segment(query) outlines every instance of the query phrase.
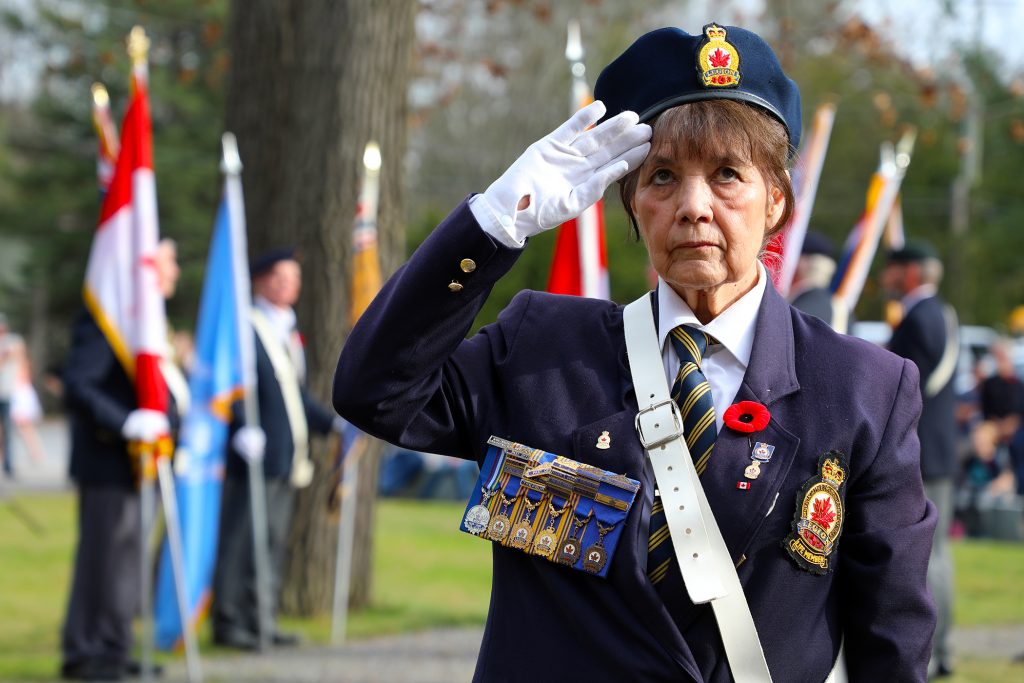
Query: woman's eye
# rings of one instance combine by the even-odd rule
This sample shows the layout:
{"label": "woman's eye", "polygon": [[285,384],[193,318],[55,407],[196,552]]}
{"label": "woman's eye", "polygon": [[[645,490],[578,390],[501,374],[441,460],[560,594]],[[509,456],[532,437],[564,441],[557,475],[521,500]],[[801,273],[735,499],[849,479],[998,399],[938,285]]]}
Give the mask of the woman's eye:
{"label": "woman's eye", "polygon": [[720,180],[729,181],[738,179],[739,175],[735,168],[728,167],[722,167],[716,171],[716,177]]}
{"label": "woman's eye", "polygon": [[651,177],[651,183],[655,185],[663,185],[671,181],[672,175],[667,169],[656,169]]}

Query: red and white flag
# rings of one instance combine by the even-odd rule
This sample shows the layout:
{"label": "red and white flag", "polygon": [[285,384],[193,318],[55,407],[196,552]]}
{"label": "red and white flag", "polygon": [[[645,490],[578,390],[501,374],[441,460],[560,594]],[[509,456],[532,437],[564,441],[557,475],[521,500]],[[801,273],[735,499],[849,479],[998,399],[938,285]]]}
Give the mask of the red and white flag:
{"label": "red and white flag", "polygon": [[132,96],[122,124],[120,151],[107,193],[102,204],[99,223],[90,251],[83,293],[87,307],[125,369],[135,381],[139,407],[163,412],[167,412],[168,394],[159,363],[166,341],[166,323],[164,301],[159,285],[155,259],[159,236],[146,63],[144,59],[135,59],[132,77]]}
{"label": "red and white flag", "polygon": [[767,247],[769,257],[765,259],[765,263],[777,289],[785,297],[789,293],[807,232],[826,153],[835,117],[835,106],[830,103],[819,105],[816,111],[810,133],[798,157],[793,174],[793,184],[796,203],[789,224],[773,237]]}
{"label": "red and white flag", "polygon": [[603,203],[600,199],[596,204],[586,210],[577,218],[566,222],[559,227],[547,289],[548,292],[606,299],[610,297],[604,229]]}
{"label": "red and white flag", "polygon": [[[599,200],[596,204],[587,209],[577,218],[566,222],[559,227],[547,288],[548,292],[606,299],[610,298],[610,292],[604,226],[603,201]],[[566,57],[572,63],[573,83],[572,104],[573,112],[591,103],[593,96],[586,81],[579,24],[574,20],[569,23]]]}

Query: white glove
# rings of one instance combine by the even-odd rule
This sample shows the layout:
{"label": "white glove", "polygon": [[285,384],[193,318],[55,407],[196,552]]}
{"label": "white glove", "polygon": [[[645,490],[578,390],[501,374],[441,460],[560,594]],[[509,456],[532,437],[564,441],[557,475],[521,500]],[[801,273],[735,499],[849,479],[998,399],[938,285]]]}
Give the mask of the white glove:
{"label": "white glove", "polygon": [[262,461],[265,452],[266,440],[265,432],[260,427],[252,426],[242,426],[233,436],[231,442],[233,449],[240,454],[243,459],[250,463],[256,463]]}
{"label": "white glove", "polygon": [[130,412],[121,429],[122,436],[127,440],[148,443],[155,443],[159,437],[170,433],[170,427],[167,415],[161,412],[149,409],[137,409]]}
{"label": "white glove", "polygon": [[587,129],[601,118],[607,110],[601,101],[595,101],[575,114],[552,133],[531,145],[483,194],[476,196],[470,205],[474,215],[487,232],[501,239],[501,231],[518,246],[522,246],[527,238],[576,217],[602,197],[606,187],[643,163],[650,148],[651,127],[646,124],[639,124],[637,113],[625,111],[593,128]]}

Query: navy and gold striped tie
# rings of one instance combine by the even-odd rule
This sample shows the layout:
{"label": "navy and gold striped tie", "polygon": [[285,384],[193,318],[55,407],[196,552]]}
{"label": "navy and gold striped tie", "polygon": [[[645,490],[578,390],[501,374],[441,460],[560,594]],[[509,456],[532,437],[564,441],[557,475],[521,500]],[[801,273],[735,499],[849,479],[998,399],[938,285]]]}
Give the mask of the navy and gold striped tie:
{"label": "navy and gold striped tie", "polygon": [[[701,369],[702,358],[709,344],[715,342],[707,334],[690,326],[680,325],[673,329],[669,335],[672,345],[680,360],[680,366],[671,390],[672,399],[678,404],[683,424],[685,441],[693,459],[696,470],[699,476],[705,471],[712,453],[716,437],[716,426],[714,406],[710,386]],[[662,581],[668,572],[674,555],[661,497],[655,497],[649,524],[648,575],[655,586]]]}

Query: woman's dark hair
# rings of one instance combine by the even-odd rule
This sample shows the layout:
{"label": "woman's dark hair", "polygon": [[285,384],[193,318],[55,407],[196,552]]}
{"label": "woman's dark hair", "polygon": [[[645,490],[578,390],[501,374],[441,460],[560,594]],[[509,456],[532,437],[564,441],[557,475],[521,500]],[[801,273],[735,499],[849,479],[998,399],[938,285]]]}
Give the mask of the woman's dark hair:
{"label": "woman's dark hair", "polygon": [[[674,155],[694,159],[719,157],[724,149],[732,155],[739,155],[758,169],[769,187],[782,190],[785,200],[785,208],[778,222],[765,233],[765,243],[789,221],[794,209],[795,199],[787,165],[791,152],[785,128],[777,119],[755,106],[731,100],[715,99],[684,104],[665,111],[651,122],[652,129],[651,152],[669,147]],[[620,182],[620,195],[635,237],[639,239],[639,228],[631,207],[631,202],[637,188],[641,167],[628,173]]]}

